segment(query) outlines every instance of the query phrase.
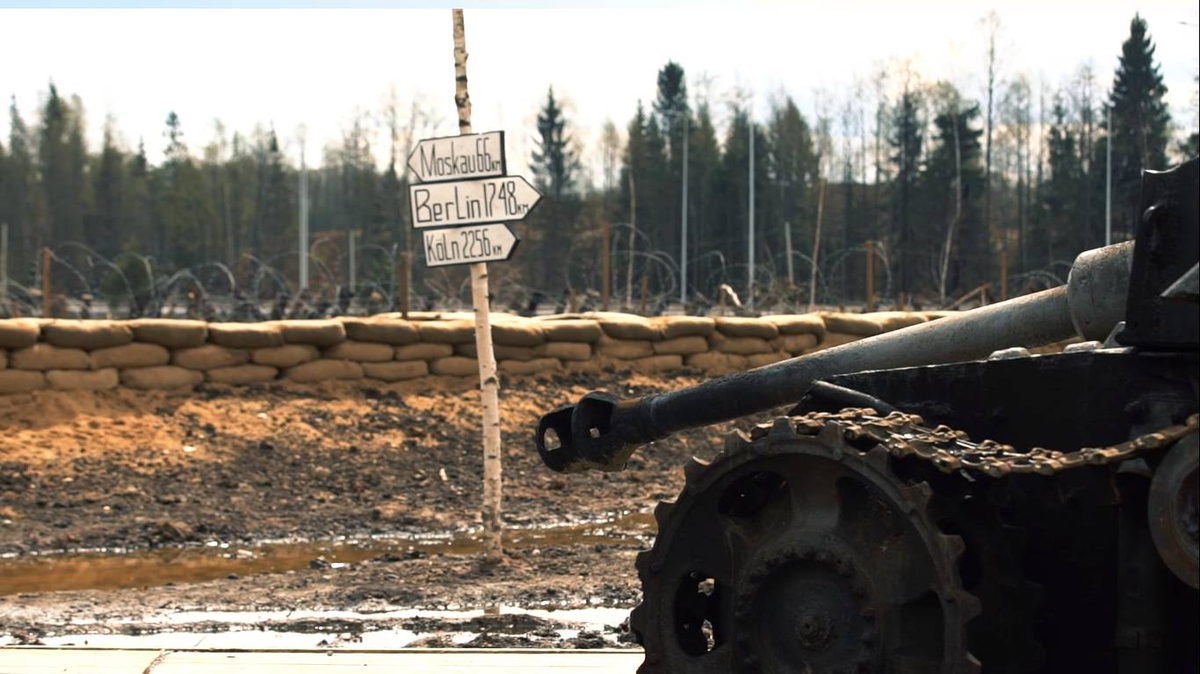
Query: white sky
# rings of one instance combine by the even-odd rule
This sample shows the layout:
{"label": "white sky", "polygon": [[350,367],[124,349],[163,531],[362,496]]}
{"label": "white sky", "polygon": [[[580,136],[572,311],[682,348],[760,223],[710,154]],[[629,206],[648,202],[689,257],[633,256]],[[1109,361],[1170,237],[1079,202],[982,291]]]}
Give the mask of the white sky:
{"label": "white sky", "polygon": [[[297,156],[296,129],[307,126],[309,162],[315,163],[324,144],[337,139],[357,111],[376,112],[390,85],[395,85],[402,103],[422,96],[440,122],[435,135],[455,133],[450,10],[442,9],[206,9],[0,10],[0,94],[15,94],[26,122],[31,124],[51,78],[62,93],[81,95],[88,113],[89,143],[98,146],[105,115],[114,115],[124,143],[132,147],[143,136],[152,162],[162,161],[164,119],[170,109],[178,113],[194,154],[211,138],[213,119],[220,118],[228,128],[249,132],[256,123],[273,123],[292,158]],[[924,1],[912,2],[762,2],[732,6],[587,9],[466,9],[468,67],[476,130],[507,129],[510,170],[524,171],[530,152],[534,118],[550,84],[568,101],[569,120],[588,153],[607,118],[624,129],[640,97],[648,106],[654,97],[657,70],[670,58],[684,66],[693,95],[701,72],[711,77],[713,98],[719,101],[736,85],[751,90],[760,120],[772,94],[786,90],[811,115],[814,91],[822,87],[839,100],[857,76],[865,80],[880,61],[911,58],[924,78],[953,77],[968,95],[980,95],[983,60],[978,20],[989,4]],[[997,8],[1005,29],[1004,75],[1023,71],[1045,80],[1052,91],[1087,60],[1094,64],[1101,93],[1107,89],[1134,11],[1148,20],[1176,123],[1191,127],[1198,48],[1197,7],[1192,1],[1012,0]],[[0,129],[7,140],[8,116],[3,114]],[[374,144],[383,153],[385,135]]]}

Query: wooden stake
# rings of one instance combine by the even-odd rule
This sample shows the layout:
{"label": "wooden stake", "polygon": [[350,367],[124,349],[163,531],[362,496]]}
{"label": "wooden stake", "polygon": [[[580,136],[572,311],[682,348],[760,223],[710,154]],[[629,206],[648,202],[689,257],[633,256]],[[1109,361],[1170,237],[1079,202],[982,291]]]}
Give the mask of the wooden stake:
{"label": "wooden stake", "polygon": [[410,307],[409,301],[410,287],[410,254],[407,250],[400,254],[399,263],[398,279],[400,292],[399,301],[399,306],[403,319],[408,319]]}
{"label": "wooden stake", "polygon": [[[477,356],[479,366],[483,429],[483,458],[484,476],[482,514],[485,556],[490,560],[497,561],[503,558],[502,537],[502,475],[500,427],[496,365],[490,329],[488,280],[487,266],[483,263],[470,264]],[[459,9],[452,9],[456,82],[455,102],[458,111],[460,135],[471,135],[471,109],[466,68],[467,57],[463,11]]]}
{"label": "wooden stake", "polygon": [[51,252],[48,247],[44,247],[42,251],[42,317],[47,318],[51,317]]}
{"label": "wooden stake", "polygon": [[808,309],[809,313],[815,311],[816,303],[818,265],[823,215],[823,204],[826,182],[822,178],[819,183],[818,203],[815,230],[813,250],[811,262],[810,291],[810,300]]}
{"label": "wooden stake", "polygon": [[637,231],[636,214],[636,187],[633,173],[631,169],[628,179],[630,192],[630,226],[628,260],[626,279],[626,291],[625,306],[626,310],[632,310],[633,275],[634,265],[634,254],[636,242],[635,236]]}
{"label": "wooden stake", "polygon": [[1006,250],[1001,250],[1000,255],[1000,292],[1002,301],[1009,299],[1008,276],[1008,256]]}
{"label": "wooden stake", "polygon": [[647,314],[648,290],[648,277],[647,273],[643,272],[641,279],[640,308],[639,313],[644,316]]}
{"label": "wooden stake", "polygon": [[874,274],[874,241],[868,240],[865,245],[866,253],[865,265],[866,279],[866,308],[867,312],[874,311],[875,305]]}
{"label": "wooden stake", "polygon": [[601,276],[601,286],[602,310],[607,311],[609,310],[611,288],[611,226],[607,218],[604,218],[602,222]]}

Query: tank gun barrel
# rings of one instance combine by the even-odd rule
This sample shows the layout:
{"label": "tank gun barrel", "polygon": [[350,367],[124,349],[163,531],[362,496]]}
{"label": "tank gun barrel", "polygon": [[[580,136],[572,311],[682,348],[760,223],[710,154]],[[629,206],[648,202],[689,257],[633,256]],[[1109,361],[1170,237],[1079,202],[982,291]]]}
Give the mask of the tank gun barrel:
{"label": "tank gun barrel", "polygon": [[535,442],[543,462],[555,471],[620,470],[636,448],[685,429],[709,425],[797,402],[819,380],[847,372],[938,364],[979,359],[1005,347],[1045,345],[1078,335],[1086,339],[1104,339],[1124,317],[1133,253],[1133,241],[1084,252],[1077,257],[1065,285],[725,377],[668,393],[623,401],[601,391],[586,394],[578,403],[558,408],[540,418]]}

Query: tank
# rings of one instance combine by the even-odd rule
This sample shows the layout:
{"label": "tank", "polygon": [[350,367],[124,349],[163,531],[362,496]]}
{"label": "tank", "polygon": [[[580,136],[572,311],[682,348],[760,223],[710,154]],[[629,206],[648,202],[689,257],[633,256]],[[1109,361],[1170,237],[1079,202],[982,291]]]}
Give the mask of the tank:
{"label": "tank", "polygon": [[[657,536],[636,562],[644,599],[630,615],[629,628],[646,653],[640,672],[1197,672],[1197,585],[1198,270],[1197,159],[1168,171],[1143,173],[1136,240],[1079,254],[1066,285],[663,394],[626,401],[597,391],[541,417],[535,444],[544,464],[555,471],[622,470],[636,449],[684,429],[780,410],[774,420],[732,433],[712,461],[687,460],[679,498],[656,506]],[[1031,355],[1027,348],[1073,338],[1086,339],[1058,353]]]}

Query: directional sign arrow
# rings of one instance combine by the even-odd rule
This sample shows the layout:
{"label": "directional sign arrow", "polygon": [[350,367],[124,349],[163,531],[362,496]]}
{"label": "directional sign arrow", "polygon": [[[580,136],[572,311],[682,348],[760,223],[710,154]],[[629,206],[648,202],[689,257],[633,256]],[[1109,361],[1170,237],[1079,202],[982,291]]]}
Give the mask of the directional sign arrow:
{"label": "directional sign arrow", "polygon": [[506,172],[506,161],[503,130],[483,133],[420,140],[408,160],[408,165],[421,182],[432,182],[504,176]]}
{"label": "directional sign arrow", "polygon": [[414,228],[452,227],[493,222],[516,221],[524,219],[542,195],[522,177],[518,176],[503,177],[451,182],[412,184],[409,188],[410,193],[409,204]]}
{"label": "directional sign arrow", "polygon": [[427,230],[423,232],[426,266],[433,267],[499,261],[508,260],[512,255],[519,240],[504,223],[493,223],[478,226],[444,229]]}

